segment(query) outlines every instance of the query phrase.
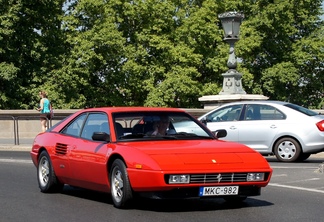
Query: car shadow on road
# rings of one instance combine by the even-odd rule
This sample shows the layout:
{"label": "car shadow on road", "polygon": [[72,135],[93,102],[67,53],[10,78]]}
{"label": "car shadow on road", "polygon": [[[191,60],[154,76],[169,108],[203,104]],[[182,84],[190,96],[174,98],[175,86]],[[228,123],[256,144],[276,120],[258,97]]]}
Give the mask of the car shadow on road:
{"label": "car shadow on road", "polygon": [[[255,207],[264,207],[273,205],[274,204],[263,200],[256,199],[251,197],[242,202],[234,203],[227,202],[221,198],[213,199],[196,199],[174,200],[161,200],[142,198],[136,198],[129,208],[130,209],[134,209],[146,211],[165,212],[177,212],[200,211],[210,211],[231,209],[235,209]],[[106,204],[113,205],[113,203],[110,194],[106,193],[98,192],[80,188],[65,185],[62,194],[99,202]]]}
{"label": "car shadow on road", "polygon": [[141,203],[136,205],[136,209],[141,210],[160,212],[176,212],[209,211],[222,210],[233,209],[237,209],[255,207],[261,207],[270,206],[274,204],[266,201],[251,198],[247,198],[245,201],[236,203],[230,203],[225,201],[221,198],[217,199],[200,199],[178,200],[160,200],[142,199]]}
{"label": "car shadow on road", "polygon": [[108,204],[112,204],[112,200],[111,199],[110,194],[101,192],[94,191],[76,187],[65,185],[63,191],[60,193],[67,195],[84,199],[100,202]]}

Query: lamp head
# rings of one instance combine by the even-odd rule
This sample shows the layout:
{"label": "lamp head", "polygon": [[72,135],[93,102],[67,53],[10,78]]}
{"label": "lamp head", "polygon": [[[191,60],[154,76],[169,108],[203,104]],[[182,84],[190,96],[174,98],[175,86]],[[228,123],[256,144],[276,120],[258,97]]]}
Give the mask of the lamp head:
{"label": "lamp head", "polygon": [[224,38],[225,40],[230,39],[239,39],[239,31],[241,23],[244,17],[243,13],[232,11],[230,12],[226,12],[219,15],[218,18],[221,20],[222,26],[224,30]]}

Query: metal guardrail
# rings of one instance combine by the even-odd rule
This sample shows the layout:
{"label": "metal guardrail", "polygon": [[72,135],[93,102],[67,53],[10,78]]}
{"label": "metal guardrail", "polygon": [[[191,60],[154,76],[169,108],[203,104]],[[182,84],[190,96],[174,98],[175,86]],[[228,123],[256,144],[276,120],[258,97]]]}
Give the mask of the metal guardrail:
{"label": "metal guardrail", "polygon": [[[19,134],[19,120],[33,120],[40,119],[39,115],[37,116],[18,116],[14,117],[16,124],[16,131],[14,132],[16,140],[15,141],[15,145],[20,145]],[[46,118],[47,120],[47,124],[48,126],[52,126],[52,121]]]}
{"label": "metal guardrail", "polygon": [[[39,115],[35,116],[1,116],[0,114],[0,120],[13,120],[14,128],[14,133],[13,131],[14,137],[14,145],[20,145],[19,128],[19,120],[37,120],[40,118]],[[61,120],[65,118],[67,116],[56,116],[56,117],[50,120],[46,118],[47,120],[47,125],[50,127],[52,127],[52,121],[55,120]]]}
{"label": "metal guardrail", "polygon": [[16,146],[17,142],[17,127],[15,117],[13,116],[0,115],[0,120],[13,120],[14,128],[14,143]]}
{"label": "metal guardrail", "polygon": [[[5,121],[12,120],[13,122],[13,144],[16,145],[20,145],[20,138],[21,138],[19,129],[20,129],[22,120],[37,120],[41,117],[39,117],[39,113],[34,110],[0,110],[0,121]],[[74,113],[79,110],[75,110],[71,109],[72,110],[55,110],[54,115],[54,116],[51,120],[47,120],[48,122],[48,126],[52,127],[52,122],[53,120],[57,120],[59,121]],[[183,109],[188,112],[192,115],[196,117],[197,117],[203,114],[209,110],[199,109]]]}
{"label": "metal guardrail", "polygon": [[[35,116],[19,116],[13,117],[15,123],[14,124],[14,131],[15,145],[20,145],[19,134],[19,120],[36,120],[40,119],[39,115]],[[47,117],[47,126],[52,127],[52,120],[56,119],[53,117],[50,121]],[[62,119],[57,119],[59,120],[63,119],[67,116],[58,116]]]}
{"label": "metal guardrail", "polygon": [[[34,110],[0,110],[0,121],[5,121],[12,120],[13,122],[13,144],[16,145],[20,145],[20,134],[19,130],[21,125],[21,121],[24,120],[39,120],[40,116],[38,112]],[[73,113],[77,111],[78,110],[54,110],[56,111],[55,115],[52,120],[47,120],[48,122],[48,126],[52,127],[52,121],[55,120],[61,120]],[[7,141],[9,140],[4,139]]]}
{"label": "metal guardrail", "polygon": [[[20,143],[19,124],[21,120],[34,120],[39,119],[39,113],[36,113],[35,110],[0,110],[0,121],[13,121],[13,134],[14,136],[13,141],[14,145],[19,145]],[[55,120],[61,120],[79,110],[75,110],[71,109],[73,110],[55,110],[55,116],[50,120],[48,120],[48,124],[51,128],[52,124],[52,121]],[[189,113],[194,117],[198,117],[204,114],[209,111],[211,110],[208,109],[182,109],[185,111]],[[312,110],[321,114],[324,114],[324,110]]]}

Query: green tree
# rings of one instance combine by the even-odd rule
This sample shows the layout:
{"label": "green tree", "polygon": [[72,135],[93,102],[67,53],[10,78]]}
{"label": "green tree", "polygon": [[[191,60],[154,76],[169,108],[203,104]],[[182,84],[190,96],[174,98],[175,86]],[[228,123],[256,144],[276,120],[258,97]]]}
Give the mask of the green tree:
{"label": "green tree", "polygon": [[[225,66],[220,64],[225,59],[218,59],[219,52],[215,47],[222,39],[219,31],[219,26],[215,23],[217,16],[217,5],[215,1],[198,2],[149,0],[145,1],[106,1],[108,2],[84,0],[71,5],[65,21],[68,32],[68,41],[71,47],[71,54],[62,74],[69,72],[90,80],[74,87],[83,97],[85,105],[136,105],[186,107],[195,107],[200,106],[197,98],[207,92],[217,93],[221,88],[214,79],[221,80],[219,76],[215,75],[215,70]],[[204,81],[216,88],[204,88]],[[92,94],[82,93],[84,88]]]}
{"label": "green tree", "polygon": [[322,1],[304,0],[268,1],[264,0],[258,0],[251,4],[247,4],[240,6],[244,9],[246,17],[241,28],[241,39],[237,45],[238,54],[243,60],[241,67],[244,71],[243,80],[243,84],[247,93],[262,93],[274,100],[284,100],[310,107],[316,108],[319,104],[324,90],[323,85],[324,81],[323,76],[323,48],[324,44],[322,27],[323,23],[319,18],[322,12],[321,7]]}
{"label": "green tree", "polygon": [[[106,2],[91,0],[76,1],[66,21],[73,37],[68,39],[72,46],[70,63],[67,67],[74,67],[73,73],[91,81],[76,86],[76,91],[82,92],[84,103],[91,105],[136,105],[186,107],[199,107],[198,97],[208,94],[218,94],[222,85],[222,75],[227,69],[226,64],[229,46],[223,41],[223,31],[217,16],[221,13],[232,10],[241,11],[246,15],[241,28],[241,38],[236,47],[237,55],[243,60],[237,69],[243,73],[243,86],[247,93],[267,95],[272,99],[285,100],[308,106],[315,106],[320,103],[320,92],[323,92],[321,74],[322,44],[320,32],[321,22],[319,18],[321,11],[321,1],[301,0],[271,1],[260,0],[250,1],[183,1],[179,0],[163,1],[156,0],[138,1],[115,0]],[[311,41],[315,36],[319,37],[317,41]],[[83,92],[85,87],[91,94]]]}
{"label": "green tree", "polygon": [[0,0],[1,7],[0,12],[0,86],[0,108],[13,109],[23,108],[21,109],[33,108],[39,100],[38,93],[51,77],[49,74],[51,70],[59,64],[58,59],[64,48],[62,43],[61,30],[61,22],[60,17],[63,13],[62,7],[64,0],[37,0],[33,1],[23,0],[19,1],[9,0],[4,1]]}
{"label": "green tree", "polygon": [[226,72],[229,47],[223,40],[223,32],[218,15],[224,12],[236,10],[244,13],[245,17],[241,26],[240,40],[235,46],[236,54],[240,59],[238,69],[243,75],[243,86],[246,92],[252,94],[262,94],[276,100],[284,100],[315,108],[323,105],[323,55],[323,36],[322,21],[318,18],[321,14],[321,0],[290,0],[278,1],[256,0],[246,1],[200,0],[196,1],[170,0],[165,1],[157,0],[134,1],[120,0],[66,0],[6,1],[0,0],[0,84],[0,108],[31,108],[38,103],[38,91],[42,89],[47,90],[55,108],[81,108],[87,106],[143,106],[200,107],[199,97],[205,95],[218,94],[221,89],[223,80],[222,73]]}

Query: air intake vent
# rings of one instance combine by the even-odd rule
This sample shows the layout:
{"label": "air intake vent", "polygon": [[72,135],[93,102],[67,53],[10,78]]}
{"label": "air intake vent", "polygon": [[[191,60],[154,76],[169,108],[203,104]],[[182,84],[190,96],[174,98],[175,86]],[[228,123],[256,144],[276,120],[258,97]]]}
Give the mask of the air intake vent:
{"label": "air intake vent", "polygon": [[67,145],[65,144],[57,143],[55,149],[56,154],[63,155],[65,155],[67,152]]}
{"label": "air intake vent", "polygon": [[190,175],[190,183],[229,183],[242,182],[246,182],[247,178],[247,173],[225,173],[219,174],[221,173],[218,173],[214,174],[196,174]]}

